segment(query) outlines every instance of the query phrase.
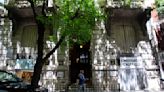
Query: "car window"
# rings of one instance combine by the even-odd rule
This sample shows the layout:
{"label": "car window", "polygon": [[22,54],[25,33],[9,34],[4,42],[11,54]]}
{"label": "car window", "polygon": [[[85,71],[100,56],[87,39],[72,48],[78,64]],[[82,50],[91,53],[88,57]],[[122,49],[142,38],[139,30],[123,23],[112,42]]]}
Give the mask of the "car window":
{"label": "car window", "polygon": [[16,82],[17,80],[15,76],[11,74],[6,72],[1,72],[0,70],[0,81],[3,82],[7,82],[11,81]]}

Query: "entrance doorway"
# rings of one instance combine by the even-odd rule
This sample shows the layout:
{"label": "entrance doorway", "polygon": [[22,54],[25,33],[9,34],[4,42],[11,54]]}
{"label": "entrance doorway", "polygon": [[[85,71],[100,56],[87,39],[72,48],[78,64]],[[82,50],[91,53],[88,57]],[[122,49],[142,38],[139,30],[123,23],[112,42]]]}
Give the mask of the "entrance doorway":
{"label": "entrance doorway", "polygon": [[70,82],[72,83],[76,83],[77,77],[78,79],[78,75],[80,71],[80,70],[84,70],[84,74],[86,78],[89,78],[89,80],[85,83],[89,84],[87,83],[91,83],[91,78],[92,74],[91,71],[92,67],[91,69],[90,54],[90,50],[89,52],[90,46],[90,42],[83,45],[80,45],[76,44],[73,46],[74,47],[70,49],[70,56],[71,64],[69,68],[70,68]]}

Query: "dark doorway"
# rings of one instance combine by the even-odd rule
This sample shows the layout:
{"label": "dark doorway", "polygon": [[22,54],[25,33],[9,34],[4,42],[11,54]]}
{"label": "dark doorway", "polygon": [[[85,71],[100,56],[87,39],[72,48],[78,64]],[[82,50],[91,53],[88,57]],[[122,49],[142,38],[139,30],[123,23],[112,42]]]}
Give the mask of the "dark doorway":
{"label": "dark doorway", "polygon": [[84,74],[86,78],[90,78],[89,79],[87,82],[87,83],[91,83],[91,75],[92,77],[91,69],[90,54],[90,50],[89,52],[90,47],[90,43],[85,43],[87,44],[81,45],[75,44],[70,50],[70,58],[71,62],[70,69],[70,81],[71,83],[75,83],[78,77],[78,75],[80,71],[80,70],[84,70]]}

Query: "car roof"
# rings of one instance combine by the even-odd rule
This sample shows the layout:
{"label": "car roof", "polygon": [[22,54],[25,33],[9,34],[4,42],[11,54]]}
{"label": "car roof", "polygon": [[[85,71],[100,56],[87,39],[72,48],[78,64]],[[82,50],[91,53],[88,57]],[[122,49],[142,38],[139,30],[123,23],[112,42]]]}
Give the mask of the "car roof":
{"label": "car roof", "polygon": [[8,71],[2,70],[0,70],[0,72],[6,72]]}
{"label": "car roof", "polygon": [[0,72],[6,72],[8,71],[2,70],[0,70]]}
{"label": "car roof", "polygon": [[12,73],[5,70],[0,70],[0,72],[9,73],[7,74],[12,74]]}

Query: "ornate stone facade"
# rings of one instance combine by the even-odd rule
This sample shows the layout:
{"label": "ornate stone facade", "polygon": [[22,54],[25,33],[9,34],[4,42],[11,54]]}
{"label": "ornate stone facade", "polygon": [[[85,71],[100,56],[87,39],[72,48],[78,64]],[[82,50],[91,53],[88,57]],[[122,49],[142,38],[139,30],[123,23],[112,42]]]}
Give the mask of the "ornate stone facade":
{"label": "ornate stone facade", "polygon": [[[108,8],[107,12],[110,12],[110,16],[108,16],[106,23],[102,22],[97,23],[95,30],[93,31],[93,35],[90,44],[89,53],[90,51],[91,77],[91,85],[96,87],[97,86],[101,86],[100,90],[119,90],[117,89],[126,90],[157,89],[159,88],[159,75],[157,71],[158,67],[154,62],[154,58],[148,38],[144,33],[145,30],[141,29],[143,25],[140,25],[139,17],[142,12],[142,9],[134,8],[130,9],[124,8]],[[1,51],[0,55],[2,55],[4,62],[3,66],[9,71],[18,72],[21,74],[19,70],[26,72],[33,72],[33,68],[29,66],[35,64],[36,54],[36,42],[37,38],[36,25],[32,16],[32,10],[23,4],[24,6],[20,6],[16,9],[11,11],[14,17],[10,17],[12,20],[12,24],[8,25],[9,29],[7,32],[3,30],[0,35],[4,36],[3,40],[0,41]],[[49,62],[44,67],[43,72],[41,75],[41,79],[40,84],[46,87],[52,92],[58,88],[62,90],[71,80],[70,76],[72,72],[71,71],[71,62],[70,55],[70,48],[68,44],[64,47],[64,51],[60,48],[49,58]],[[120,69],[121,64],[120,57],[128,57],[134,58],[138,57],[142,59],[142,67],[138,69]],[[50,30],[46,30],[45,37],[46,40],[44,45],[45,45],[44,51],[45,53],[51,50],[55,46],[55,42],[49,41],[49,35],[53,34]],[[131,81],[126,78],[132,78],[134,75],[136,80],[136,81],[126,83],[120,81],[124,81],[121,79],[124,78],[128,81]],[[152,82],[156,83],[156,88],[152,87]],[[108,1],[108,6],[115,2],[110,2],[110,0],[106,0]],[[24,7],[24,10],[19,9],[22,7]],[[139,73],[143,77],[136,77],[136,76],[140,76]],[[5,41],[7,37],[9,41]],[[26,63],[24,67],[23,61]],[[125,72],[130,72],[129,75]],[[80,56],[77,60],[78,63]],[[38,12],[40,10],[38,7]],[[28,65],[26,69],[26,65]],[[125,75],[121,75],[125,73]],[[4,44],[7,43],[8,45]],[[124,76],[121,78],[119,77]],[[55,33],[56,34],[60,33]]]}

